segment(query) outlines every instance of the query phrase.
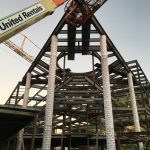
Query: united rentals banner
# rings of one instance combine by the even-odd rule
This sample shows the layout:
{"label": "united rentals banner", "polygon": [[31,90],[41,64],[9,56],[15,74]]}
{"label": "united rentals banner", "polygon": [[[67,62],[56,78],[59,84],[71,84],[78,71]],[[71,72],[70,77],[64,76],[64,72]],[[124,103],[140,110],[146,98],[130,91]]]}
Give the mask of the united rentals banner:
{"label": "united rentals banner", "polygon": [[19,26],[20,25],[30,19],[46,11],[45,7],[41,4],[39,3],[35,5],[28,8],[17,13],[12,15],[9,17],[5,18],[1,20],[0,21],[0,35],[1,35],[15,27]]}

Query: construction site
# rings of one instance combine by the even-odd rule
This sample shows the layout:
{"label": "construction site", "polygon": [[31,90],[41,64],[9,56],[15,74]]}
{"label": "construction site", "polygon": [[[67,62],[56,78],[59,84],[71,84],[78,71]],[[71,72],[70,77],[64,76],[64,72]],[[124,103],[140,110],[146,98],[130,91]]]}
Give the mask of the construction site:
{"label": "construction site", "polygon": [[[0,43],[4,44],[25,59],[31,63],[27,71],[11,93],[4,105],[0,105],[0,150],[150,150],[150,97],[150,83],[141,66],[137,60],[125,61],[125,60],[94,14],[98,10],[108,1],[106,0],[74,0],[70,1],[42,0],[40,4],[36,4],[36,9],[27,8],[28,12],[18,12],[18,20],[5,18],[1,20],[0,25],[7,32],[0,34]],[[45,9],[45,1],[52,1],[59,6],[65,2],[65,10],[64,14],[47,40],[35,59],[34,59],[22,49],[18,48],[9,38],[17,33],[21,32],[19,28],[23,29],[27,28],[25,19],[29,18],[28,22],[36,22],[40,19],[44,18],[47,14],[51,16],[51,12],[47,13]],[[80,54],[83,57],[88,57],[91,61],[91,70],[87,72],[82,72],[82,68],[78,65],[80,72],[73,72],[70,68],[66,67],[67,60],[75,61]],[[35,21],[30,18],[33,16],[39,18]],[[51,2],[50,6],[55,5]],[[18,27],[23,23],[22,27]]]}

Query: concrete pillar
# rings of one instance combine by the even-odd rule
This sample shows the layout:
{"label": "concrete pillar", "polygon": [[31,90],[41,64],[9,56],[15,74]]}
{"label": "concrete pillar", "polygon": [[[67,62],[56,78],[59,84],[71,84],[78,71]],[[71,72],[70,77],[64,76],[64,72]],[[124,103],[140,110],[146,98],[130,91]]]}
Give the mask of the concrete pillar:
{"label": "concrete pillar", "polygon": [[35,150],[34,147],[35,142],[35,138],[37,130],[37,126],[38,116],[37,114],[34,118],[33,125],[32,134],[32,138],[30,148],[30,150]]}
{"label": "concrete pillar", "polygon": [[53,110],[54,97],[55,83],[56,66],[57,54],[57,37],[54,35],[53,34],[51,41],[51,54],[50,59],[49,72],[48,83],[47,96],[46,103],[45,116],[45,120],[44,133],[43,137],[42,150],[50,150],[51,142],[51,136],[52,126]]}
{"label": "concrete pillar", "polygon": [[[130,98],[132,110],[133,116],[134,125],[135,129],[135,132],[141,132],[141,130],[139,120],[138,112],[137,108],[136,99],[135,95],[133,82],[132,73],[128,73],[128,82],[129,88]],[[139,146],[140,150],[144,149],[143,148],[143,143],[141,142],[140,141]]]}
{"label": "concrete pillar", "polygon": [[[23,101],[23,103],[22,107],[27,107],[27,103],[29,98],[29,92],[31,84],[31,73],[27,73],[26,81],[25,90]],[[23,139],[24,129],[20,130],[18,134],[17,143],[16,150],[21,150],[22,145],[23,141]]]}
{"label": "concrete pillar", "polygon": [[112,111],[112,107],[111,96],[110,88],[109,71],[108,64],[107,49],[106,36],[104,35],[102,35],[100,39],[101,56],[101,60],[102,74],[103,90],[104,106],[105,120],[106,134],[107,146],[107,150],[116,150],[115,140],[114,129],[113,115]]}
{"label": "concrete pillar", "polygon": [[26,81],[25,90],[23,102],[23,107],[27,107],[27,105],[29,98],[29,93],[31,85],[31,73],[27,73]]}
{"label": "concrete pillar", "polygon": [[7,143],[7,149],[5,150],[9,150],[10,146],[10,141],[11,143],[10,139]]}
{"label": "concrete pillar", "polygon": [[16,150],[21,150],[22,148],[23,141],[23,137],[24,129],[20,130],[18,134],[17,141]]}

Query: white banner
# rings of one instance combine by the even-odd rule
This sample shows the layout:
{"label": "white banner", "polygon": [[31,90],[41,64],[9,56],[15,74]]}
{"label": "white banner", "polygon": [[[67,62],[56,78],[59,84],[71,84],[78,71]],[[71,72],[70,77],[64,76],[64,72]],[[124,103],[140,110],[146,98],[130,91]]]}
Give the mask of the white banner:
{"label": "white banner", "polygon": [[15,27],[18,27],[16,26],[20,25],[30,19],[44,12],[45,11],[46,11],[45,7],[41,4],[39,3],[35,5],[21,11],[16,14],[14,14],[1,20],[0,21],[0,35],[1,35]]}

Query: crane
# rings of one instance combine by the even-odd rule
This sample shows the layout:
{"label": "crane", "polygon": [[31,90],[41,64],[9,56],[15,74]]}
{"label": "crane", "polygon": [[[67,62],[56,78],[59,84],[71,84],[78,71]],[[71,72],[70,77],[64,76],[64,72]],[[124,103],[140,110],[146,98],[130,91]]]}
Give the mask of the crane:
{"label": "crane", "polygon": [[31,25],[39,21],[47,16],[52,14],[55,10],[58,7],[67,1],[68,1],[66,5],[66,13],[65,20],[72,25],[77,27],[86,22],[86,20],[96,12],[107,0],[71,0],[71,3],[70,0],[40,0],[40,2],[33,5],[18,12],[4,18],[0,20],[0,43],[4,42],[5,41],[14,35],[25,29]]}
{"label": "crane", "polygon": [[12,41],[10,39],[3,42],[4,46],[5,45],[19,55],[30,63],[32,63],[34,60],[33,56],[32,56],[26,52],[23,48],[23,46],[27,37],[24,37],[23,41],[20,47],[18,46]]}
{"label": "crane", "polygon": [[30,26],[31,25],[37,22],[43,18],[47,16],[52,14],[56,8],[63,4],[67,0],[40,0],[40,2],[33,5],[18,12],[4,18],[0,20],[0,43],[4,42],[5,41],[14,35]]}
{"label": "crane", "polygon": [[35,59],[34,56],[33,56],[29,54],[28,53],[24,48],[25,42],[27,41],[34,45],[34,46],[40,50],[41,48],[36,45],[33,41],[26,36],[24,34],[20,33],[21,37],[23,37],[23,39],[20,46],[19,46],[13,42],[13,41],[9,39],[3,42],[4,45],[8,47],[8,48],[12,50],[20,56],[30,63],[32,63],[34,60]]}

